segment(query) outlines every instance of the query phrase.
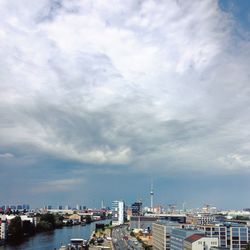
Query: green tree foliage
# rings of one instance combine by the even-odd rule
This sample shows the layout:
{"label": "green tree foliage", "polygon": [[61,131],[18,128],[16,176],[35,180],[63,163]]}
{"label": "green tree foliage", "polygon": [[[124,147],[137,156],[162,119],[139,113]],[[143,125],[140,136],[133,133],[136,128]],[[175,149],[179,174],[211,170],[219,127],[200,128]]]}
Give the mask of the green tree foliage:
{"label": "green tree foliage", "polygon": [[56,228],[60,228],[63,227],[63,219],[64,219],[62,215],[56,214],[55,217],[55,226]]}
{"label": "green tree foliage", "polygon": [[47,214],[41,214],[39,217],[39,223],[37,225],[37,231],[39,232],[44,231],[48,231],[52,230],[56,228],[59,228],[63,226],[63,217],[61,215],[55,214],[45,213]]}
{"label": "green tree foliage", "polygon": [[40,219],[38,224],[37,225],[37,230],[38,232],[45,231],[49,231],[54,229],[56,224],[55,218],[56,217],[52,214],[47,213],[45,214],[40,215]]}
{"label": "green tree foliage", "polygon": [[29,221],[23,221],[22,223],[23,231],[24,235],[34,235],[35,233],[35,228],[33,224],[34,223],[32,223]]}
{"label": "green tree foliage", "polygon": [[234,218],[237,220],[247,220],[250,218],[248,216],[244,216],[238,215]]}
{"label": "green tree foliage", "polygon": [[13,218],[10,222],[8,229],[8,233],[10,241],[11,240],[18,240],[22,239],[22,238],[24,234],[22,226],[22,222],[20,216],[16,216],[18,217]]}
{"label": "green tree foliage", "polygon": [[92,222],[91,216],[89,215],[87,215],[86,218],[86,223],[88,224]]}
{"label": "green tree foliage", "polygon": [[250,250],[250,243],[249,241],[246,247],[246,250]]}
{"label": "green tree foliage", "polygon": [[53,228],[55,228],[56,220],[54,215],[49,213],[45,213],[47,214],[42,214],[40,218],[40,221],[43,221],[51,224]]}
{"label": "green tree foliage", "polygon": [[53,230],[53,228],[51,224],[51,223],[44,221],[40,221],[37,225],[37,231],[40,232]]}

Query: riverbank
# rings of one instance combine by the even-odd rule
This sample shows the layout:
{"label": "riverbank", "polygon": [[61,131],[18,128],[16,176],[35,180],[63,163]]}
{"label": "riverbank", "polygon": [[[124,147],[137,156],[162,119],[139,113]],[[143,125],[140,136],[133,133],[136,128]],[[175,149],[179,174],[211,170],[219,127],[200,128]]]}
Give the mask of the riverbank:
{"label": "riverbank", "polygon": [[85,226],[77,225],[70,227],[64,227],[60,229],[56,229],[52,231],[39,233],[35,235],[32,237],[27,238],[21,243],[17,245],[12,245],[8,244],[3,246],[0,246],[0,250],[47,250],[58,249],[63,245],[67,245],[70,241],[70,239],[74,238],[78,238],[89,239],[92,233],[95,229],[95,224],[101,222],[107,224],[111,221],[109,220],[104,220],[102,221],[97,221],[93,222],[90,224],[86,224]]}
{"label": "riverbank", "polygon": [[113,249],[112,239],[111,237],[112,233],[112,229],[109,227],[105,227],[105,229],[103,230],[97,230],[93,231],[89,241],[89,250],[97,250],[101,248],[110,249],[110,250]]}

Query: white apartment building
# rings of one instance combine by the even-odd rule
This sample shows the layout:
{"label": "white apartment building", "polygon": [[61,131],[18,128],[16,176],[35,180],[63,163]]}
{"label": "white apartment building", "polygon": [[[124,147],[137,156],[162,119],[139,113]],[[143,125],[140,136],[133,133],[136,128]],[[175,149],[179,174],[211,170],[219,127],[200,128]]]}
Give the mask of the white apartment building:
{"label": "white apartment building", "polygon": [[112,204],[112,224],[115,225],[120,225],[124,223],[125,213],[125,205],[124,201],[113,201]]}
{"label": "white apartment building", "polygon": [[5,240],[7,237],[7,221],[5,220],[0,220],[0,240]]}

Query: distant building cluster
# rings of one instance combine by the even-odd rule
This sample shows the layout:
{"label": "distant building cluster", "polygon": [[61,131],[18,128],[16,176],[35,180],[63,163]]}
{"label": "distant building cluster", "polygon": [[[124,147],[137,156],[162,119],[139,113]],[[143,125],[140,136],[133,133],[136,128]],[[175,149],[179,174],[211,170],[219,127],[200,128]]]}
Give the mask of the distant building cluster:
{"label": "distant building cluster", "polygon": [[12,211],[15,210],[21,211],[26,210],[30,210],[30,205],[28,204],[22,204],[24,205],[18,204],[20,205],[0,205],[0,213],[3,212],[9,211],[12,210]]}
{"label": "distant building cluster", "polygon": [[[79,205],[73,206],[65,205],[67,206],[58,206],[54,209],[52,205],[47,205],[42,208],[38,209],[30,209],[30,205],[15,205],[9,206],[10,205],[5,205],[0,207],[0,243],[8,239],[10,235],[9,230],[11,224],[13,220],[19,216],[22,227],[26,225],[26,228],[31,224],[35,231],[38,226],[42,215],[51,214],[55,215],[60,217],[60,226],[84,225],[95,221],[99,221],[104,219],[111,218],[111,211],[105,208],[97,209],[91,209],[84,206]],[[121,223],[125,223],[122,220]]]}
{"label": "distant building cluster", "polygon": [[[182,207],[182,209],[177,209],[175,204],[166,205],[153,205],[153,190],[151,187],[150,196],[150,206],[145,207],[140,199],[127,206],[124,200],[114,200],[111,205],[111,208],[105,208],[102,200],[101,209],[90,209],[83,205],[67,206],[60,205],[55,207],[46,204],[42,209],[32,210],[29,205],[5,205],[0,207],[0,240],[6,240],[8,236],[8,228],[12,219],[19,216],[23,224],[27,222],[35,226],[39,223],[39,219],[42,214],[48,214],[60,215],[62,225],[84,225],[91,222],[109,218],[112,222],[107,224],[113,227],[116,231],[124,225],[128,228],[130,236],[124,235],[120,240],[134,242],[139,245],[138,241],[144,246],[154,250],[239,250],[250,249],[250,208],[239,210],[220,211],[215,207],[207,204],[198,209],[189,209]],[[135,240],[131,240],[133,236]],[[118,233],[115,235],[122,235]]]}
{"label": "distant building cluster", "polygon": [[80,205],[78,204],[74,206],[68,205],[62,206],[64,205],[58,205],[57,207],[50,205],[45,205],[43,209],[46,210],[54,210],[52,209],[57,210],[85,210],[88,208],[84,205]]}
{"label": "distant building cluster", "polygon": [[199,209],[184,209],[177,210],[174,204],[165,207],[160,205],[153,206],[153,192],[151,187],[150,196],[150,206],[144,208],[141,200],[136,201],[126,208],[124,201],[112,201],[112,222],[113,226],[121,225],[127,220],[131,234],[140,239],[145,245],[150,247],[154,250],[193,250],[241,250],[250,248],[250,209],[245,209],[238,211],[218,211],[216,207],[207,204],[203,207]]}

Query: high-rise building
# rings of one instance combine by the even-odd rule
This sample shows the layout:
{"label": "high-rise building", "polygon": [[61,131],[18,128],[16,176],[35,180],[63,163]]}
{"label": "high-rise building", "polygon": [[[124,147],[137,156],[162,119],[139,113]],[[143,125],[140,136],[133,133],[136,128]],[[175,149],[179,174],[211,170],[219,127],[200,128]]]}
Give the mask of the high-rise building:
{"label": "high-rise building", "polygon": [[101,209],[104,209],[105,208],[104,204],[104,200],[102,200],[101,203]]}
{"label": "high-rise building", "polygon": [[12,205],[10,206],[11,210],[16,210],[16,206],[14,205]]}
{"label": "high-rise building", "polygon": [[70,210],[72,208],[68,205],[66,205],[65,208],[65,210]]}
{"label": "high-rise building", "polygon": [[136,201],[138,202],[135,202],[131,205],[132,213],[133,216],[138,216],[142,215],[142,202],[140,201]]}
{"label": "high-rise building", "polygon": [[23,204],[23,210],[26,209],[24,210],[29,210],[30,208],[29,204]]}
{"label": "high-rise building", "polygon": [[125,213],[125,205],[124,201],[113,201],[112,204],[112,224],[115,225],[120,225],[124,223]]}
{"label": "high-rise building", "polygon": [[17,205],[17,210],[22,210],[23,208],[23,206],[21,205]]}

